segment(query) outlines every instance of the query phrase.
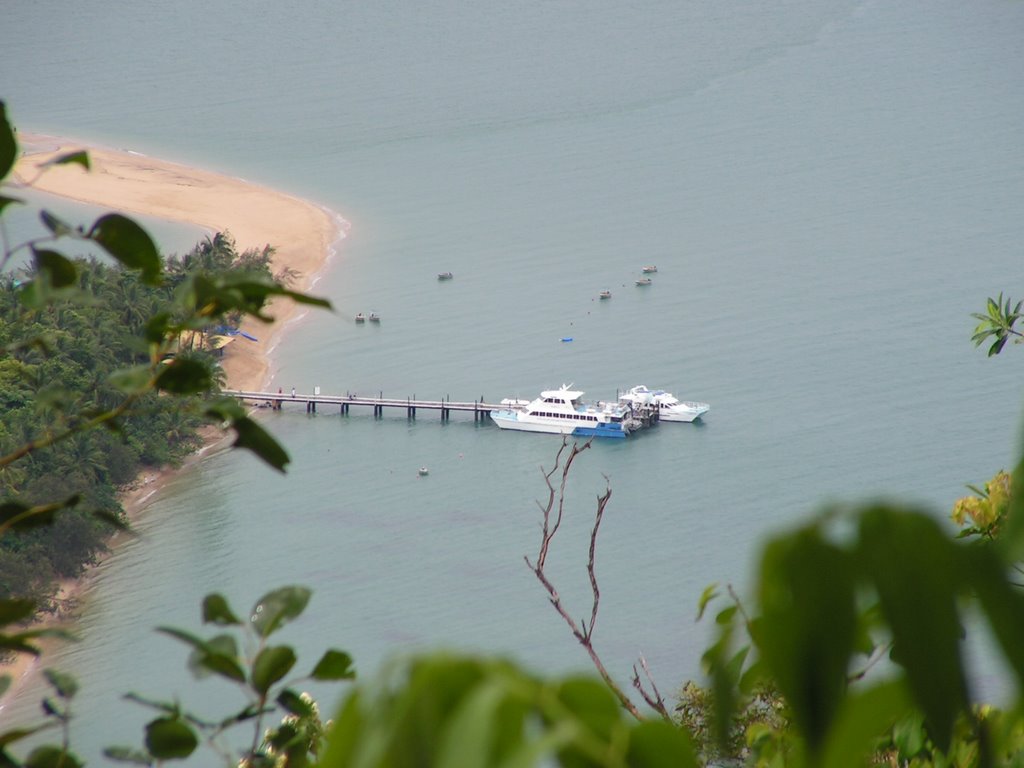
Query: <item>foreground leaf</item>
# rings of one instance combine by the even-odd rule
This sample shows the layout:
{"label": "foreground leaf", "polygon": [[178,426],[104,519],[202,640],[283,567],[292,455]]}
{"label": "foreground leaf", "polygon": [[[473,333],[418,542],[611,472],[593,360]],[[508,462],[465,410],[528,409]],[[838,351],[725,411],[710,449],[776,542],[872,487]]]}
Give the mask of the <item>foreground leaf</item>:
{"label": "foreground leaf", "polygon": [[858,768],[870,763],[871,754],[880,737],[886,733],[897,721],[913,710],[906,686],[901,682],[887,682],[868,690],[847,696],[838,714],[835,727],[830,732],[822,763],[833,768]]}
{"label": "foreground leaf", "polygon": [[124,746],[107,747],[103,751],[103,755],[108,758],[117,762],[128,763],[148,766],[152,765],[152,758],[149,754],[133,748]]}
{"label": "foreground leaf", "polygon": [[263,596],[255,605],[250,617],[250,623],[259,637],[266,638],[289,621],[301,615],[310,600],[312,593],[308,588],[299,586],[290,586],[275,590]]}
{"label": "foreground leaf", "polygon": [[961,624],[956,606],[962,559],[955,544],[941,531],[935,521],[923,514],[902,512],[884,507],[867,510],[861,519],[859,553],[879,595],[881,608],[893,634],[893,659],[904,668],[914,699],[926,716],[929,731],[939,748],[949,749],[956,717],[968,707],[967,687],[960,651]]}
{"label": "foreground leaf", "polygon": [[241,620],[232,611],[226,599],[221,595],[215,593],[208,595],[204,598],[202,610],[204,623],[211,623],[219,625],[241,625]]}
{"label": "foreground leaf", "polygon": [[770,543],[763,556],[760,593],[763,615],[758,630],[763,659],[793,711],[793,717],[812,750],[816,752],[823,743],[846,689],[846,672],[855,641],[857,626],[853,572],[846,553],[823,539],[818,527],[811,527]]}
{"label": "foreground leaf", "polygon": [[251,682],[253,689],[264,697],[272,685],[282,679],[293,667],[296,662],[296,656],[292,648],[288,646],[271,646],[263,649],[257,656],[253,664]]}
{"label": "foreground leaf", "polygon": [[77,283],[78,277],[77,269],[71,261],[56,251],[32,248],[34,259],[37,270],[46,276],[50,285],[56,288],[68,287]]}
{"label": "foreground leaf", "polygon": [[356,675],[352,657],[346,652],[330,649],[323,655],[314,668],[311,674],[312,679],[324,681],[349,680],[355,679]]}
{"label": "foreground leaf", "polygon": [[24,763],[24,768],[79,768],[83,765],[74,755],[55,746],[47,745],[34,749]]}
{"label": "foreground leaf", "polygon": [[75,151],[58,156],[46,162],[43,167],[73,164],[81,165],[84,169],[90,170],[91,165],[87,151]]}
{"label": "foreground leaf", "polygon": [[62,699],[72,699],[78,690],[78,684],[76,679],[71,675],[52,669],[46,669],[43,673],[46,679]]}
{"label": "foreground leaf", "polygon": [[20,199],[6,196],[7,195],[0,195],[0,213],[1,215],[8,205],[17,204],[24,204],[24,201]]}
{"label": "foreground leaf", "polygon": [[56,237],[62,237],[75,233],[74,228],[51,212],[44,210],[40,210],[40,218],[45,227]]}
{"label": "foreground leaf", "polygon": [[696,768],[697,764],[692,744],[685,730],[677,725],[661,721],[644,721],[635,726],[630,733],[627,755],[627,764],[632,768]]}
{"label": "foreground leaf", "polygon": [[245,448],[251,451],[266,463],[278,471],[284,472],[285,467],[290,461],[288,454],[274,438],[254,421],[247,416],[231,421],[230,426],[236,433],[236,438],[233,443],[233,447]]}
{"label": "foreground leaf", "polygon": [[5,178],[13,167],[17,154],[17,147],[15,137],[7,116],[5,103],[0,100],[0,179]]}
{"label": "foreground leaf", "polygon": [[163,391],[179,395],[197,394],[208,390],[214,385],[209,368],[198,360],[178,357],[169,364],[162,367],[155,380],[156,387]]}
{"label": "foreground leaf", "polygon": [[0,600],[0,626],[6,626],[30,618],[34,613],[36,605],[35,601],[28,599],[7,598]]}
{"label": "foreground leaf", "polygon": [[146,727],[145,745],[153,756],[159,759],[182,759],[190,756],[198,745],[198,739],[190,727],[180,719],[174,718],[160,718],[149,723]]}
{"label": "foreground leaf", "polygon": [[124,265],[141,271],[142,281],[153,286],[161,283],[162,265],[159,253],[154,243],[146,231],[132,219],[119,214],[109,214],[97,219],[87,236],[102,247],[112,256]]}

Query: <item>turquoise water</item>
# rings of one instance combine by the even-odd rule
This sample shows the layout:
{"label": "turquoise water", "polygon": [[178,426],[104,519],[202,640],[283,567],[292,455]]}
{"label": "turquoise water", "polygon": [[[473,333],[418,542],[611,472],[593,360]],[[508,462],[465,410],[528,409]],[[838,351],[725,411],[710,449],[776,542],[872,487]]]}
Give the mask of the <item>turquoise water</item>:
{"label": "turquoise water", "polygon": [[[894,496],[944,515],[955,497],[1013,461],[1019,429],[1022,354],[1012,349],[993,361],[970,345],[971,317],[991,294],[1020,292],[1024,214],[1024,80],[1020,75],[1024,6],[1018,3],[796,2],[758,9],[742,3],[653,3],[627,10],[615,3],[438,3],[416,10],[395,3],[205,4],[187,0],[161,9],[114,1],[71,9],[44,2],[7,9],[0,68],[13,119],[26,130],[70,136],[220,170],[309,198],[341,213],[353,227],[315,289],[338,308],[294,322],[274,354],[275,386],[453,399],[528,397],[565,381],[600,399],[640,382],[713,406],[701,425],[663,425],[632,440],[596,445],[579,460],[565,538],[552,556],[558,584],[577,615],[588,612],[584,540],[595,498],[609,480],[614,490],[598,550],[603,600],[596,645],[622,682],[643,652],[664,692],[697,674],[707,628],[692,621],[703,586],[715,581],[745,587],[759,541],[828,501]],[[558,438],[504,433],[466,418],[317,414],[295,410],[265,415],[295,460],[286,478],[273,475],[244,454],[211,455],[153,499],[139,525],[143,536],[121,548],[96,574],[78,644],[56,654],[53,662],[80,675],[84,702],[74,738],[90,757],[108,742],[138,742],[148,713],[120,700],[120,694],[179,695],[217,711],[216,685],[188,682],[184,649],[151,630],[159,624],[197,627],[199,600],[214,589],[246,607],[268,588],[297,581],[315,589],[311,607],[290,638],[311,656],[329,644],[350,649],[364,675],[397,652],[448,646],[506,654],[544,672],[586,669],[585,659],[521,560],[536,549],[541,473],[554,459]],[[30,688],[4,714],[22,718],[40,696]],[[975,678],[982,691],[998,687],[998,673],[982,664]],[[647,262],[660,267],[649,289],[632,286]],[[352,324],[355,311],[382,314],[380,327]]]}

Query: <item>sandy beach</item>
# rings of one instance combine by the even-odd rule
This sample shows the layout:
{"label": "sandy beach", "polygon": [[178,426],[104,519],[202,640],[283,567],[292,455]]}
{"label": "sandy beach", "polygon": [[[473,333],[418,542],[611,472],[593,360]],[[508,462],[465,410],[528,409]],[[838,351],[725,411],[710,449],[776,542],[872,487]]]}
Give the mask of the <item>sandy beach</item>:
{"label": "sandy beach", "polygon": [[[268,245],[275,247],[274,272],[286,266],[300,273],[293,287],[304,291],[324,265],[332,243],[342,234],[339,221],[325,210],[309,202],[243,180],[159,160],[139,154],[71,144],[62,145],[57,139],[32,135],[18,137],[22,147],[47,146],[47,151],[23,154],[13,171],[16,182],[30,182],[35,189],[76,201],[97,205],[116,211],[197,225],[213,233],[226,231],[234,237],[239,252]],[[268,352],[286,322],[297,310],[291,301],[275,301],[269,313],[276,321],[271,327],[252,319],[242,328],[260,341],[229,344],[223,364],[229,388],[252,389],[267,385],[269,369]],[[43,167],[56,156],[84,149],[88,151],[92,168],[88,172],[78,164]]]}
{"label": "sandy beach", "polygon": [[[291,288],[306,292],[326,262],[332,246],[343,234],[344,223],[328,211],[306,201],[243,180],[159,160],[139,154],[66,143],[51,137],[19,134],[18,140],[23,152],[14,170],[14,181],[57,196],[125,213],[196,225],[212,233],[227,232],[234,238],[238,251],[274,247],[273,272],[288,267],[299,274]],[[228,388],[259,389],[269,385],[270,367],[269,353],[290,318],[299,311],[292,301],[275,300],[267,313],[276,321],[271,325],[250,319],[241,328],[259,341],[240,340],[226,347],[223,363]],[[130,520],[136,518],[159,489],[172,469],[144,473],[120,499]],[[13,697],[29,675],[40,665],[37,659],[22,654],[2,670],[15,681],[4,698]],[[73,164],[45,167],[54,157],[83,149],[88,151],[92,170]],[[88,573],[81,580],[63,585],[61,597],[73,605],[90,578]],[[216,447],[220,436],[210,431],[204,451]],[[33,151],[32,147],[45,147],[44,151]]]}

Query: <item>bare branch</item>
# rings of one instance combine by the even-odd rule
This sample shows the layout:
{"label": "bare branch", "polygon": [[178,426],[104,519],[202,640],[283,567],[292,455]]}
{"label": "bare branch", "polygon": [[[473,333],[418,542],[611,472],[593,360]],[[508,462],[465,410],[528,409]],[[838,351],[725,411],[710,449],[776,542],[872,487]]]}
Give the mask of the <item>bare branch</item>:
{"label": "bare branch", "polygon": [[[571,466],[577,455],[590,448],[591,442],[587,441],[582,447],[574,442],[567,458],[562,472],[560,485],[557,492],[552,482],[552,478],[558,470],[563,454],[568,446],[568,439],[563,437],[563,442],[556,456],[554,464],[550,471],[543,473],[549,494],[547,503],[544,507],[538,503],[542,512],[542,538],[537,560],[537,568],[543,569],[546,559],[550,543],[561,524],[564,508],[564,496],[566,482]],[[557,501],[557,513],[552,525],[551,514]]]}
{"label": "bare branch", "polygon": [[600,594],[595,572],[595,556],[598,531],[603,518],[604,510],[611,496],[612,492],[606,475],[606,492],[598,497],[595,522],[591,532],[587,570],[589,577],[593,596],[591,617],[588,637],[592,634],[596,623]]}
{"label": "bare branch", "polygon": [[667,707],[654,681],[645,657],[641,654],[639,660],[645,676],[652,690],[648,692],[641,681],[636,665],[633,668],[633,685],[641,695],[649,706],[656,711],[667,721],[671,722],[672,719]]}
{"label": "bare branch", "polygon": [[[590,626],[583,620],[578,624],[562,604],[560,596],[554,585],[548,578],[544,569],[551,542],[563,519],[566,483],[575,457],[591,446],[590,440],[581,447],[574,443],[561,471],[561,477],[557,492],[552,481],[567,445],[567,440],[563,438],[563,444],[556,457],[555,466],[544,475],[549,492],[548,504],[542,508],[542,538],[536,564],[532,564],[527,556],[524,559],[546,591],[550,602],[569,627],[576,640],[583,646],[602,679],[627,711],[639,720],[644,719],[639,710],[629,697],[612,679],[592,643],[593,630],[597,614],[600,595],[594,568],[597,535],[606,505],[611,495],[610,487],[598,500],[598,506],[595,522],[591,532],[590,551],[588,562],[588,574],[590,579],[593,597]],[[556,515],[552,524],[552,512]]]}

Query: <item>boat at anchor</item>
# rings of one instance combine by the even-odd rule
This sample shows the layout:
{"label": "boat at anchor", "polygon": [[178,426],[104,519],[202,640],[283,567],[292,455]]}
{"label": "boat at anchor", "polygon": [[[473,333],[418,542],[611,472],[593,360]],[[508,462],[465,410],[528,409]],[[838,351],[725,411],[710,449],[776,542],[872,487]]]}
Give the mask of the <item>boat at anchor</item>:
{"label": "boat at anchor", "polygon": [[627,404],[620,402],[583,402],[583,391],[571,389],[571,385],[563,385],[559,389],[543,391],[538,398],[528,402],[516,399],[506,399],[501,402],[505,409],[490,412],[491,419],[501,429],[590,437],[624,438],[633,431],[642,427],[642,422],[634,417],[632,408]]}
{"label": "boat at anchor", "polygon": [[669,421],[689,423],[699,418],[711,408],[707,403],[690,401],[681,401],[671,394],[663,390],[651,390],[642,385],[638,385],[620,395],[620,401],[632,407],[639,407],[646,406],[656,409],[660,421]]}

